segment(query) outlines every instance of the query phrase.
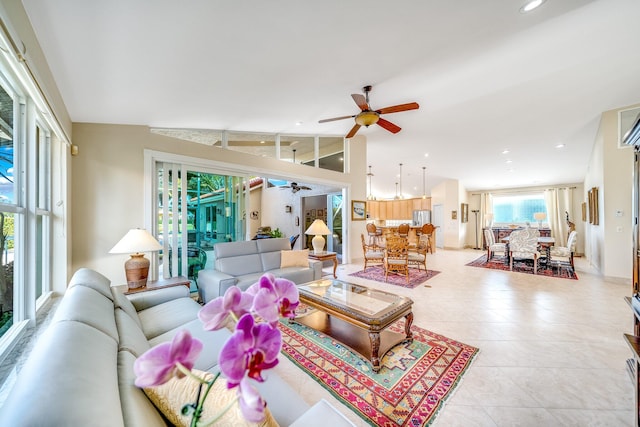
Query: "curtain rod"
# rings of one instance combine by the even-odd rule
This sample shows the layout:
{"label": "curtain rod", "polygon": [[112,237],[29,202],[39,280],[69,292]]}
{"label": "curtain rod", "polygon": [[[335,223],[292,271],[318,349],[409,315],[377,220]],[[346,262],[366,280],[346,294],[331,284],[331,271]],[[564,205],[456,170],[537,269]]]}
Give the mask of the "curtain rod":
{"label": "curtain rod", "polygon": [[487,191],[482,193],[471,193],[472,196],[476,196],[489,193],[529,193],[537,191],[541,191],[556,190],[574,189],[578,188],[575,186],[572,186],[568,187],[556,187],[544,189],[540,189],[534,188],[530,190],[511,190],[507,189],[491,191]]}

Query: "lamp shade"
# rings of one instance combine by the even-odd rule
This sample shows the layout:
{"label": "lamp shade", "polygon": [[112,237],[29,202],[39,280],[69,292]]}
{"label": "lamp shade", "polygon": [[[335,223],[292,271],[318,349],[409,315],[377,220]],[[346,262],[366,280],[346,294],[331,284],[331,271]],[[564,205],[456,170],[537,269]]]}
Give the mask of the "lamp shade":
{"label": "lamp shade", "polygon": [[148,232],[144,229],[132,229],[108,252],[115,254],[123,254],[121,253],[131,254],[145,252],[159,251],[164,247]]}
{"label": "lamp shade", "polygon": [[546,213],[544,212],[537,212],[533,214],[534,218],[538,221],[542,221],[546,219]]}
{"label": "lamp shade", "polygon": [[320,219],[316,219],[309,227],[305,232],[305,234],[310,235],[327,235],[331,234],[331,232],[324,222],[324,221]]}
{"label": "lamp shade", "polygon": [[324,222],[320,219],[316,219],[305,232],[305,234],[315,236],[312,240],[312,245],[314,249],[314,253],[318,254],[323,252],[325,241],[325,239],[321,236],[331,234],[331,232]]}
{"label": "lamp shade", "polygon": [[125,263],[125,273],[128,286],[131,289],[138,288],[146,286],[150,262],[147,258],[145,258],[143,252],[149,252],[161,250],[162,246],[150,233],[143,229],[132,229],[108,252],[116,254],[126,253],[132,256]]}

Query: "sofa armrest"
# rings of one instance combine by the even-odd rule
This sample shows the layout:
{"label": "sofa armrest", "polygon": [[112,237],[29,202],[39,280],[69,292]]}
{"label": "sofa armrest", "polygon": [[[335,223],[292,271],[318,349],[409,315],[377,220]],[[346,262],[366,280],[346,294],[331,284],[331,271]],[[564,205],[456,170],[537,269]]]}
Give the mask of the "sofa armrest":
{"label": "sofa armrest", "polygon": [[322,261],[314,260],[309,259],[309,266],[313,271],[313,280],[320,280],[322,277],[322,271],[323,263]]}
{"label": "sofa armrest", "polygon": [[215,298],[223,295],[225,290],[232,286],[236,285],[239,279],[234,276],[224,273],[214,269],[206,269],[198,271],[198,290],[201,300],[206,303]]}
{"label": "sofa armrest", "polygon": [[190,297],[190,290],[185,286],[174,286],[172,287],[159,289],[127,295],[127,297],[135,307],[136,311],[140,311],[156,305],[180,298]]}

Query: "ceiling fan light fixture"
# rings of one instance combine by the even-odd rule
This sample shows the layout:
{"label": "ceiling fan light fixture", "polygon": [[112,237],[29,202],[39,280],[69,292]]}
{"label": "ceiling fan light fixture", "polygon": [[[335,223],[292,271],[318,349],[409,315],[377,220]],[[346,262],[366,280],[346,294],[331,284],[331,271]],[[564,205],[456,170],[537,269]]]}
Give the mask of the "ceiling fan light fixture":
{"label": "ceiling fan light fixture", "polygon": [[379,118],[378,112],[370,111],[363,111],[355,117],[355,121],[358,125],[367,127],[378,122]]}

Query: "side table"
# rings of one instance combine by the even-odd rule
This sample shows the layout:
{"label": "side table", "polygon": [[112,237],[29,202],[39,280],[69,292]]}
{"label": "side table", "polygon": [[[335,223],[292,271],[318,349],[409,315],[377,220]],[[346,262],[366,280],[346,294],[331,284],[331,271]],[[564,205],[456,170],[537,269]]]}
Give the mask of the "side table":
{"label": "side table", "polygon": [[334,278],[337,278],[336,272],[338,263],[337,260],[337,253],[335,252],[323,251],[325,252],[315,253],[310,249],[308,257],[311,259],[320,261],[325,262],[323,261],[333,260],[333,274]]}
{"label": "side table", "polygon": [[161,279],[154,281],[148,281],[146,285],[142,287],[129,289],[127,287],[124,294],[127,295],[159,289],[177,286],[186,286],[189,290],[191,285],[190,281],[187,277],[181,276],[177,276],[166,279]]}

